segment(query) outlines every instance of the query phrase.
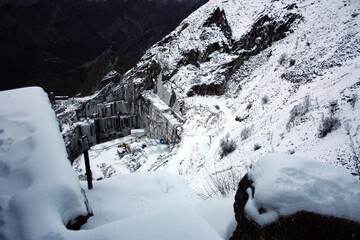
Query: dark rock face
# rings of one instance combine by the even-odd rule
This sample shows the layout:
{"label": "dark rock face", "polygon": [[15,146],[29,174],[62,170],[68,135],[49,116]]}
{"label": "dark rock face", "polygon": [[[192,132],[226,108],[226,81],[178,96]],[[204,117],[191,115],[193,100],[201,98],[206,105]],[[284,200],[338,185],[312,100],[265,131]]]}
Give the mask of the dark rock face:
{"label": "dark rock face", "polygon": [[209,27],[213,24],[214,24],[220,28],[224,35],[228,40],[232,41],[232,32],[226,17],[224,10],[219,10],[221,9],[217,8],[215,10],[203,25],[205,27]]}
{"label": "dark rock face", "polygon": [[219,96],[223,94],[225,90],[225,82],[222,82],[218,84],[213,83],[209,84],[205,84],[197,85],[193,86],[189,92],[188,91],[188,96],[199,95],[203,95],[201,96],[208,95],[217,95]]}
{"label": "dark rock face", "polygon": [[[224,70],[225,79],[216,79],[216,82],[207,83],[193,86],[187,94],[187,96],[200,95],[221,95],[225,92],[226,83],[231,77],[249,58],[258,54],[272,45],[273,42],[283,39],[291,31],[291,27],[298,21],[302,19],[302,16],[296,13],[290,12],[293,8],[290,8],[289,12],[282,18],[272,17],[268,15],[264,15],[255,22],[248,33],[247,33],[239,40],[235,42],[232,38],[232,30],[227,20],[225,12],[217,7],[203,25],[205,29],[214,25],[220,28],[221,31],[227,39],[227,43],[223,42],[217,42],[210,45],[202,52],[196,49],[191,50],[182,54],[182,58],[178,63],[177,68],[191,64],[197,67],[199,67],[201,63],[209,61],[209,55],[216,51],[230,53],[238,56],[236,59],[220,67]],[[204,30],[202,37],[206,39],[206,30]],[[169,36],[168,42],[175,36],[171,38]]]}
{"label": "dark rock face", "polygon": [[[230,240],[245,239],[285,239],[283,240],[292,239],[296,240],[311,239],[360,239],[360,223],[348,220],[330,216],[326,216],[310,212],[301,211],[289,216],[281,217],[271,224],[261,227],[246,216],[244,209],[249,196],[246,191],[247,188],[252,188],[254,194],[256,190],[252,185],[252,181],[245,175],[240,182],[235,198],[234,209],[236,221],[239,223]],[[259,212],[267,210],[260,207]]]}
{"label": "dark rock face", "polygon": [[123,0],[90,1],[84,0],[21,0],[13,1],[1,0],[0,5],[0,90],[33,85],[38,85],[44,88],[46,92],[53,91],[58,95],[73,95],[79,91],[83,94],[91,93],[108,70],[115,70],[121,74],[132,68],[148,48],[172,30],[188,15],[208,0],[186,1],[135,0],[131,1]]}
{"label": "dark rock face", "polygon": [[239,56],[231,63],[232,67],[231,72],[237,71],[241,65],[251,57],[259,53],[263,50],[271,46],[273,42],[280,40],[286,37],[287,33],[291,31],[290,29],[293,24],[298,20],[302,20],[302,16],[296,13],[292,13],[290,12],[281,19],[274,19],[267,15],[263,16],[256,21],[249,32],[241,39],[235,43],[232,50],[235,51],[240,51]]}

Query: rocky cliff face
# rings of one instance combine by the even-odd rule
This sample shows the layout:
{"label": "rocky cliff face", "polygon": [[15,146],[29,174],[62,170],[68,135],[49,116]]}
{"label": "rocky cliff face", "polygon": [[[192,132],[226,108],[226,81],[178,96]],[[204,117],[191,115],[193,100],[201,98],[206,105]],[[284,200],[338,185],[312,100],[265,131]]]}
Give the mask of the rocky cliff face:
{"label": "rocky cliff face", "polygon": [[59,95],[73,95],[79,92],[88,94],[95,90],[101,79],[111,70],[115,70],[121,74],[132,68],[147,49],[176,27],[180,21],[197,8],[206,2],[205,0],[193,1],[147,1],[141,0],[131,1],[117,0],[97,1],[75,0],[61,1],[57,0],[51,1],[42,0],[38,1],[18,1],[0,5],[0,35],[0,90],[32,85],[38,85],[44,88],[47,92],[52,91]]}

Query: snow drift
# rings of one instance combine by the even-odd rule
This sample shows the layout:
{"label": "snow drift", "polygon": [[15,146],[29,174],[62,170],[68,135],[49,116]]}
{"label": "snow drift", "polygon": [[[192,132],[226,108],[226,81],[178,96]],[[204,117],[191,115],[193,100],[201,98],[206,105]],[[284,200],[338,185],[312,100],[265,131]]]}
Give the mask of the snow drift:
{"label": "snow drift", "polygon": [[71,167],[66,153],[64,144],[55,115],[50,106],[46,93],[40,88],[32,87],[0,92],[0,177],[1,181],[0,192],[0,239],[38,239],[44,232],[64,229],[68,226],[76,223],[76,217],[82,216],[86,219],[91,213],[85,196],[82,192],[76,175]]}

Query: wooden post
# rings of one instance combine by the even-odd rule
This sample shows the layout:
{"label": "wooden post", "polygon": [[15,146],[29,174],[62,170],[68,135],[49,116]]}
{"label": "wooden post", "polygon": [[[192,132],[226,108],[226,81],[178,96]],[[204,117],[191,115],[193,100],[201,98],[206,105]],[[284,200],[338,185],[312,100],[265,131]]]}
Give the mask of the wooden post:
{"label": "wooden post", "polygon": [[86,172],[87,177],[88,189],[92,189],[93,188],[92,181],[92,175],[90,167],[89,157],[88,150],[84,150],[84,156]]}
{"label": "wooden post", "polygon": [[86,170],[87,180],[88,185],[88,189],[92,189],[93,188],[92,181],[92,175],[90,165],[88,150],[90,149],[90,147],[87,136],[85,135],[81,137],[81,143],[84,155],[85,166]]}
{"label": "wooden post", "polygon": [[55,97],[54,92],[50,92],[49,94],[49,98],[51,103],[54,103],[55,99]]}

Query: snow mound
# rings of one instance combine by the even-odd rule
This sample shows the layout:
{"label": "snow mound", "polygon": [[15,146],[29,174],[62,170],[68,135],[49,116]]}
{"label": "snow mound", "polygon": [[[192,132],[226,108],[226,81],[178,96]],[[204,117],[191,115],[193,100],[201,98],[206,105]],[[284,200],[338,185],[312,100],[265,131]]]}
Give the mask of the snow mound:
{"label": "snow mound", "polygon": [[56,229],[66,229],[66,225],[78,216],[87,216],[88,212],[85,198],[82,194],[76,175],[73,171],[67,158],[64,144],[54,112],[51,108],[47,95],[41,88],[35,87],[25,88],[0,92],[0,204],[0,239],[38,239],[44,230],[49,231]]}
{"label": "snow mound", "polygon": [[[246,189],[250,197],[245,207],[246,214],[260,225],[263,226],[276,220],[280,215],[285,216],[293,214],[299,211],[305,211],[317,213],[324,215],[348,219],[355,221],[360,222],[360,181],[350,174],[344,169],[305,158],[283,154],[274,153],[266,156],[256,162],[251,170],[248,174],[249,179],[253,181],[253,185],[256,189],[254,194],[250,188]],[[266,212],[261,214],[257,211],[260,207],[265,208]]]}
{"label": "snow mound", "polygon": [[94,188],[87,192],[91,206],[94,208],[94,217],[90,218],[87,224],[83,225],[84,230],[76,233],[68,232],[61,235],[66,239],[99,239],[156,239],[160,240],[175,239],[222,239],[218,234],[207,222],[201,214],[199,214],[195,207],[200,201],[196,194],[178,177],[162,171],[150,172],[117,175],[110,178],[94,182]]}

